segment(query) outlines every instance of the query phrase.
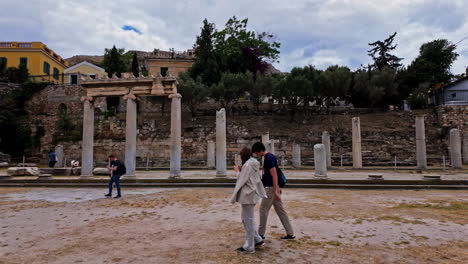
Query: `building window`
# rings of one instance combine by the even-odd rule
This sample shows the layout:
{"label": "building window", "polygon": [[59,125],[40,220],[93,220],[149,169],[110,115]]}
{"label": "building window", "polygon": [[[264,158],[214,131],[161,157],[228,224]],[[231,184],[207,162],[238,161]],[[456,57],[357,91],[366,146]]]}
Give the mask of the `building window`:
{"label": "building window", "polygon": [[10,42],[0,42],[0,47],[8,47],[6,48],[11,47],[12,47],[12,43]]}
{"label": "building window", "polygon": [[168,69],[167,67],[162,67],[161,66],[160,71],[161,76],[165,77],[167,75]]}
{"label": "building window", "polygon": [[93,79],[97,78],[96,77],[96,74],[89,74],[89,77]]}
{"label": "building window", "polygon": [[43,65],[43,72],[46,74],[50,74],[50,64],[46,62],[44,62]]}
{"label": "building window", "polygon": [[7,67],[7,58],[5,57],[0,57],[0,70],[5,70]]}
{"label": "building window", "polygon": [[54,67],[53,70],[53,78],[57,80],[59,80],[59,70],[58,69]]}
{"label": "building window", "polygon": [[78,75],[76,74],[72,74],[71,76],[70,74],[70,79],[71,77],[70,82],[72,84],[77,84],[78,79]]}
{"label": "building window", "polygon": [[21,57],[20,60],[20,66],[28,67],[27,66],[28,59],[25,57]]}

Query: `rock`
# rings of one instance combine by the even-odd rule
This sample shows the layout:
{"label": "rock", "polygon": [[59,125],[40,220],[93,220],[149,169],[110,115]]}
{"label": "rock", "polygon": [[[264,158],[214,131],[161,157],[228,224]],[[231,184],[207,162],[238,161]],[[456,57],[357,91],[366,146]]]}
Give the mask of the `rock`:
{"label": "rock", "polygon": [[7,169],[7,175],[12,176],[38,176],[40,173],[39,169],[36,167],[11,167]]}
{"label": "rock", "polygon": [[110,171],[106,168],[95,168],[93,171],[93,175],[110,175]]}

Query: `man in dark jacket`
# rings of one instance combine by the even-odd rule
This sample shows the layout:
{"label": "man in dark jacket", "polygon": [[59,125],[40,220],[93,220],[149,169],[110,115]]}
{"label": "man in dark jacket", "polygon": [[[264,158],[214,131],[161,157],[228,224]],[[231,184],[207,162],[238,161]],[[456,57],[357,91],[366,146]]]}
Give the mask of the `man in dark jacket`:
{"label": "man in dark jacket", "polygon": [[117,190],[117,196],[113,197],[115,198],[119,198],[121,197],[120,178],[122,175],[123,168],[123,164],[113,155],[110,155],[109,158],[110,166],[105,166],[110,170],[111,174],[111,177],[109,183],[109,190],[108,194],[104,195],[107,197],[111,197],[112,193],[113,185],[115,183]]}

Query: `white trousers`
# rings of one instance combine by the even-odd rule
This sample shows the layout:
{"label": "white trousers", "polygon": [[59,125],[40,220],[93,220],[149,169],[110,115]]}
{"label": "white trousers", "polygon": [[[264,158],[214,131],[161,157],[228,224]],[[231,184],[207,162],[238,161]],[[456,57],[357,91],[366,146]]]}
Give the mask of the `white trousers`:
{"label": "white trousers", "polygon": [[260,242],[263,240],[259,235],[256,229],[256,227],[254,217],[254,210],[255,204],[242,204],[242,212],[241,216],[242,220],[246,233],[246,240],[243,246],[245,250],[250,252],[255,251],[255,244]]}

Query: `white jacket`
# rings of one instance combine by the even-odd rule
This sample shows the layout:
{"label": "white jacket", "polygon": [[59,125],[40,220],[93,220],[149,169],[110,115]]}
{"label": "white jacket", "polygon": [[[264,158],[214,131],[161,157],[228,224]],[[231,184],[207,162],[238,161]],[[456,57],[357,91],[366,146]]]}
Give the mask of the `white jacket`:
{"label": "white jacket", "polygon": [[241,171],[237,180],[233,195],[232,196],[230,202],[234,204],[235,202],[239,202],[241,204],[255,204],[262,198],[267,197],[263,184],[261,180],[261,175],[259,169],[261,164],[254,158],[250,158],[242,167]]}

